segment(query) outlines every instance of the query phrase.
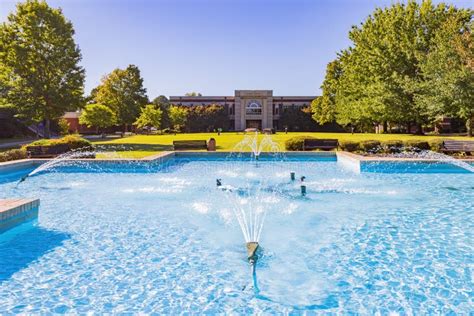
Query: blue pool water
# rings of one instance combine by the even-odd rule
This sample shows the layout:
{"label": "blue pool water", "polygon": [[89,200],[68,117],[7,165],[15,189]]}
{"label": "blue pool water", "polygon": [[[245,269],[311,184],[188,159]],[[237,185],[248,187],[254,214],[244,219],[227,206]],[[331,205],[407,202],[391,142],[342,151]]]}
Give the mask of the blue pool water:
{"label": "blue pool water", "polygon": [[[388,165],[385,172],[354,173],[344,168],[332,158],[312,159],[289,159],[284,162],[268,159],[258,162],[220,158],[210,160],[188,157],[173,159],[163,166],[156,164],[91,164],[61,167],[33,176],[16,188],[16,181],[21,173],[0,176],[0,198],[23,197],[39,197],[41,202],[39,219],[0,236],[0,313],[80,313],[93,310],[99,313],[146,312],[173,314],[182,312],[199,313],[271,313],[312,311],[334,313],[468,314],[473,312],[474,222],[474,175],[466,173],[396,173]],[[267,211],[260,242],[263,248],[263,256],[257,263],[258,289],[254,287],[250,268],[246,258],[244,239],[234,214],[235,208],[246,208],[250,205]],[[297,177],[306,176],[307,197],[300,197],[299,182],[290,182],[289,171],[295,171]],[[216,188],[216,178],[221,178],[227,192]]]}

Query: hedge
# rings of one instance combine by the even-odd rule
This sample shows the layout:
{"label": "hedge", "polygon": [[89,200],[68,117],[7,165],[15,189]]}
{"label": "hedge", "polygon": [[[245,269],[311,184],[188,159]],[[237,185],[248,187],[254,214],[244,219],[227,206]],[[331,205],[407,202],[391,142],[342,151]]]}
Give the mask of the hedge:
{"label": "hedge", "polygon": [[0,162],[12,161],[13,160],[26,159],[27,157],[26,151],[23,149],[12,149],[4,152],[0,152]]}
{"label": "hedge", "polygon": [[442,150],[444,139],[434,139],[429,142],[430,150],[437,152],[441,152]]}
{"label": "hedge", "polygon": [[408,149],[416,151],[426,150],[430,150],[430,146],[428,142],[427,141],[415,140],[408,140],[404,142],[405,151],[407,149]]}
{"label": "hedge", "polygon": [[377,152],[381,150],[381,142],[377,140],[367,140],[365,141],[361,141],[359,146],[362,151],[369,152]]}
{"label": "hedge", "polygon": [[339,144],[339,146],[342,150],[350,152],[354,152],[359,150],[359,142],[351,141],[340,141]]}
{"label": "hedge", "polygon": [[404,146],[403,141],[399,140],[389,140],[381,142],[381,146],[384,152],[387,153],[398,153],[402,150]]}
{"label": "hedge", "polygon": [[93,146],[91,142],[77,135],[69,135],[62,138],[56,139],[43,139],[35,141],[27,145],[23,146],[23,148],[30,146],[44,146],[65,145],[69,145],[70,150],[83,149],[89,150],[93,148]]}
{"label": "hedge", "polygon": [[303,146],[305,138],[306,139],[317,139],[313,137],[303,136],[297,136],[299,137],[295,137],[288,139],[285,143],[285,149],[289,151],[303,151]]}

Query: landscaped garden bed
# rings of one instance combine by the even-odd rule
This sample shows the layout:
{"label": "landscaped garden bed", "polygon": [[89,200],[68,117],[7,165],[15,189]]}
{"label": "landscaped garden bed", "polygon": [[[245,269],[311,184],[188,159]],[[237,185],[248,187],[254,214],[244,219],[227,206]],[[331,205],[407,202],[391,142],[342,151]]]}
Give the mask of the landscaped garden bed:
{"label": "landscaped garden bed", "polygon": [[82,157],[93,158],[96,156],[90,153],[93,151],[93,146],[91,142],[77,135],[69,135],[59,139],[44,139],[36,141],[23,147],[27,154],[28,158],[42,158],[55,157],[62,154],[73,151],[81,152],[88,153]]}
{"label": "landscaped garden bed", "polygon": [[[439,153],[444,153],[454,157],[466,159],[474,159],[469,149],[457,151],[447,151],[443,145],[445,141],[452,141],[454,140],[438,138],[440,139],[421,140],[417,139],[401,140],[392,139],[383,141],[377,140],[341,140],[338,144],[338,149],[359,154],[364,156],[387,157],[405,156],[409,154],[414,154],[429,151]],[[288,139],[285,143],[285,149],[291,151],[300,151],[304,150],[304,140],[315,140],[319,138],[308,136],[300,136]],[[472,148],[472,145],[468,147]]]}

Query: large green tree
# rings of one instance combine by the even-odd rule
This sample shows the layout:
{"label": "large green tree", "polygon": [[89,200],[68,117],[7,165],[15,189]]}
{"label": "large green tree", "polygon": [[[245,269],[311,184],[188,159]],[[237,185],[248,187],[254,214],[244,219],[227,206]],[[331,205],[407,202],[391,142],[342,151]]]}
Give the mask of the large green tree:
{"label": "large green tree", "polygon": [[191,92],[185,93],[185,96],[202,96],[202,94],[197,92],[193,92],[195,91]]}
{"label": "large green tree", "polygon": [[411,0],[407,4],[397,3],[385,8],[379,8],[359,26],[354,26],[348,34],[352,44],[348,49],[342,51],[334,63],[329,64],[323,87],[323,97],[313,103],[314,118],[320,123],[334,116],[337,122],[344,125],[353,124],[361,126],[371,126],[382,123],[407,124],[416,124],[420,133],[422,125],[433,121],[432,111],[425,99],[427,78],[423,70],[423,66],[430,53],[435,49],[435,40],[443,25],[451,18],[460,21],[458,31],[469,22],[472,16],[472,11],[468,9],[459,9],[442,3],[435,5],[430,1],[416,2]]}
{"label": "large green tree", "polygon": [[50,121],[58,118],[68,110],[74,110],[82,105],[84,77],[84,70],[79,64],[81,57],[80,51],[73,38],[74,32],[73,26],[64,16],[61,9],[50,8],[45,1],[29,0],[17,5],[16,11],[8,16],[7,21],[0,25],[0,98],[4,99],[0,103],[7,104],[15,109],[17,116],[31,122],[45,121],[45,137],[50,137]]}
{"label": "large green tree", "polygon": [[136,119],[135,125],[139,128],[153,127],[157,129],[160,129],[161,125],[162,113],[161,109],[157,108],[154,104],[150,104],[142,108],[141,111],[140,115],[137,120]]}
{"label": "large green tree", "polygon": [[180,131],[183,129],[187,121],[188,116],[188,112],[186,108],[178,106],[172,105],[169,109],[169,115],[171,123],[175,131],[175,132]]}
{"label": "large green tree", "polygon": [[169,115],[169,109],[171,105],[168,98],[163,95],[159,95],[161,96],[156,97],[152,102],[156,107],[162,111],[161,120],[160,124],[161,128],[162,129],[171,127],[171,121]]}
{"label": "large green tree", "polygon": [[101,83],[94,91],[93,97],[95,101],[110,107],[115,112],[119,124],[123,125],[125,132],[128,131],[128,126],[134,123],[138,116],[142,107],[148,103],[148,99],[146,95],[146,90],[143,86],[143,80],[140,74],[140,71],[136,65],[130,65],[125,69],[116,69],[103,78]]}
{"label": "large green tree", "polygon": [[212,131],[219,128],[223,129],[228,127],[228,121],[229,123],[227,112],[224,106],[216,104],[212,104],[208,105],[198,105],[186,107],[187,113],[187,120],[185,126],[185,130],[189,132],[207,132]]}
{"label": "large green tree", "polygon": [[[95,127],[101,131],[105,128],[115,125],[117,121],[115,113],[108,107],[104,105],[100,104],[87,104],[79,117],[79,123],[85,125],[90,128]],[[105,136],[105,134],[102,135]]]}
{"label": "large green tree", "polygon": [[474,34],[473,32],[474,22],[472,22],[466,27],[463,20],[453,17],[445,22],[440,28],[434,40],[434,48],[428,55],[423,65],[422,69],[426,76],[425,93],[420,99],[424,102],[434,116],[447,115],[458,117],[465,120],[468,136],[472,136],[473,132],[474,118]]}
{"label": "large green tree", "polygon": [[322,96],[317,98],[312,101],[311,106],[313,114],[313,119],[320,124],[332,122],[336,119],[336,96],[338,88],[337,86],[339,78],[341,74],[341,69],[340,60],[336,59],[328,64],[327,66],[325,78],[321,87],[323,92]]}

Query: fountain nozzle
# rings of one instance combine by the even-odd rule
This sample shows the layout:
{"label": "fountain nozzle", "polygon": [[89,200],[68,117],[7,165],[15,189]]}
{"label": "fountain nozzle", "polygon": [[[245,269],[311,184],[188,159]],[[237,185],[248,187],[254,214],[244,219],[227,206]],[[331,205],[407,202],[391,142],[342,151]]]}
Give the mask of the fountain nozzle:
{"label": "fountain nozzle", "polygon": [[301,188],[301,194],[303,197],[306,196],[306,185],[301,185],[300,190]]}
{"label": "fountain nozzle", "polygon": [[257,242],[247,242],[246,245],[247,251],[247,255],[249,263],[254,264],[257,260],[258,258],[257,251],[259,247],[259,243]]}
{"label": "fountain nozzle", "polygon": [[22,177],[17,184],[17,185],[25,181],[28,177],[28,175],[26,175]]}

